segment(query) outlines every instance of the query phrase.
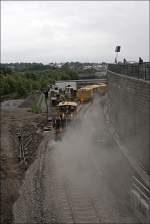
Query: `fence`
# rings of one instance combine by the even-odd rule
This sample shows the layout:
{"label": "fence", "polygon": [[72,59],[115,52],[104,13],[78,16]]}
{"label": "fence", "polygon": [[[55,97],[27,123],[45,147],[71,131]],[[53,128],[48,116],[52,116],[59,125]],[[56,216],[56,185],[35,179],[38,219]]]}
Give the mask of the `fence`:
{"label": "fence", "polygon": [[108,64],[108,70],[109,70],[116,73],[125,75],[137,78],[139,79],[148,80],[150,81],[150,62],[145,62],[141,64],[137,63],[131,64]]}

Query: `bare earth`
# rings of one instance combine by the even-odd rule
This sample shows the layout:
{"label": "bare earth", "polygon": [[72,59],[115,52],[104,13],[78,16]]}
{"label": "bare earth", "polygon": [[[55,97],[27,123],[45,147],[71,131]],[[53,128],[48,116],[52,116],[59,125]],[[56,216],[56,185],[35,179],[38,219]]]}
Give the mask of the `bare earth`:
{"label": "bare earth", "polygon": [[[40,115],[29,112],[29,108],[19,107],[22,104],[23,100],[9,100],[1,103],[1,149],[0,153],[1,157],[1,168],[0,172],[1,178],[1,223],[12,223],[13,217],[12,210],[12,206],[18,197],[20,187],[24,178],[25,170],[29,167],[36,157],[38,145],[39,145],[43,138],[42,132],[42,128],[45,123],[45,118],[46,118],[45,114]],[[20,129],[23,137],[23,144],[26,149],[26,158],[27,162],[26,167],[22,160],[20,161],[18,157],[19,153],[19,142],[17,134]],[[26,101],[26,106],[28,106],[27,103]]]}

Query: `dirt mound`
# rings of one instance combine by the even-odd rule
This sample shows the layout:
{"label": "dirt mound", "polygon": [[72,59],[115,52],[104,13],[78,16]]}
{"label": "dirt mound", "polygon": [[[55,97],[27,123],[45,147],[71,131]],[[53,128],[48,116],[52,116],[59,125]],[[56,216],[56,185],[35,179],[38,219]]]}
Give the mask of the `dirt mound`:
{"label": "dirt mound", "polygon": [[24,108],[28,108],[32,107],[32,105],[36,103],[38,101],[40,94],[41,93],[37,93],[33,95],[27,97],[24,101],[19,107]]}

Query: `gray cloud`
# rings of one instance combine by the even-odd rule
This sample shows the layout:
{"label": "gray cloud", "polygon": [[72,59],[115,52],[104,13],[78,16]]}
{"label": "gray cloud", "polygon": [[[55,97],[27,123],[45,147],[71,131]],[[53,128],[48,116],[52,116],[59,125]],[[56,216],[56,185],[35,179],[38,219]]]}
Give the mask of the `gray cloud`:
{"label": "gray cloud", "polygon": [[125,57],[129,60],[137,60],[140,55],[145,60],[149,60],[149,28],[148,19],[149,15],[148,8],[148,2],[141,1],[115,1],[117,2],[109,1],[106,2],[102,1],[97,2],[87,1],[72,1],[61,2],[63,1],[50,2],[31,1],[23,2],[16,1],[10,2],[6,2],[2,1],[2,26],[1,30],[2,46],[1,52],[2,56],[2,62],[29,61],[37,61],[45,63],[52,61],[107,61],[109,62],[114,60],[114,48],[119,43],[122,47],[120,54],[120,59]]}

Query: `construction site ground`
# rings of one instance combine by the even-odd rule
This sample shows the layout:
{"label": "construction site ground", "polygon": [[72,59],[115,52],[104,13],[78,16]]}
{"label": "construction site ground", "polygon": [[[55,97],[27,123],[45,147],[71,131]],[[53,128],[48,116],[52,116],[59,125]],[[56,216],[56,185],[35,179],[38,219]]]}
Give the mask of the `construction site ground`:
{"label": "construction site ground", "polygon": [[14,204],[13,208],[14,220],[14,224],[41,223],[47,224],[54,223],[75,223],[77,224],[82,223],[87,224],[102,223],[139,223],[139,221],[130,207],[130,197],[129,192],[131,181],[131,177],[134,172],[128,161],[117,145],[109,131],[104,118],[103,108],[104,100],[99,98],[83,106],[79,114],[78,121],[74,122],[70,124],[61,140],[57,141],[51,140],[52,133],[46,133],[48,134],[39,146],[38,157],[30,167],[27,172],[23,183],[20,190],[20,195]]}
{"label": "construction site ground", "polygon": [[[104,118],[103,107],[105,103],[105,99],[99,99],[81,107],[78,122],[72,123],[68,128],[60,141],[54,141],[54,136],[53,129],[49,132],[43,132],[44,128],[47,124],[47,113],[35,114],[30,111],[32,99],[31,97],[26,100],[9,101],[2,104],[1,111],[1,208],[1,223],[14,223],[18,224],[37,223],[125,223],[137,223],[139,222],[132,211],[129,206],[129,193],[127,190],[130,185],[130,178],[134,171],[113,139],[109,132]],[[21,133],[23,146],[25,150],[26,163],[18,158],[19,154],[19,146],[18,133]],[[44,112],[44,100],[42,107]],[[30,105],[28,108],[28,99]]]}
{"label": "construction site ground", "polygon": [[[31,112],[31,106],[34,101],[40,96],[36,95],[26,98],[28,99],[10,100],[1,103],[1,147],[0,151],[1,159],[1,167],[0,171],[1,183],[1,218],[0,223],[12,223],[13,218],[12,209],[13,204],[17,199],[19,194],[19,190],[22,184],[24,178],[25,172],[32,163],[36,157],[38,147],[43,138],[43,128],[47,121],[45,113],[37,114]],[[21,133],[22,137],[22,144],[26,152],[26,164],[19,157],[19,143],[18,134]]]}

